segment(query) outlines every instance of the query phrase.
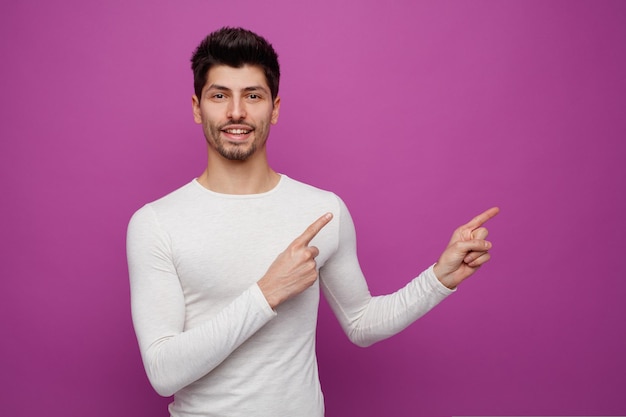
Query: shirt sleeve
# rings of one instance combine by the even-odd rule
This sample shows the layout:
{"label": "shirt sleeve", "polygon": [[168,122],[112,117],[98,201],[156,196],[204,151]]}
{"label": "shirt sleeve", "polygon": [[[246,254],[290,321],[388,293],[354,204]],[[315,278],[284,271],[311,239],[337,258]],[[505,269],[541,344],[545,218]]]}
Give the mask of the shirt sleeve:
{"label": "shirt sleeve", "polygon": [[235,349],[277,315],[270,307],[257,284],[251,286],[216,315],[203,324],[192,329],[185,329],[185,299],[172,258],[171,243],[167,233],[160,227],[157,216],[149,205],[139,210],[130,221],[127,234],[127,253],[130,281],[132,318],[147,376],[155,390],[162,396],[169,396],[210,372],[232,353]]}
{"label": "shirt sleeve", "polygon": [[321,286],[328,301],[342,328],[352,342],[359,346],[365,347],[398,333],[425,314],[454,291],[449,289],[439,282],[434,273],[432,266],[411,281],[404,287],[391,294],[379,296],[371,295],[357,258],[355,228],[346,205],[340,200],[339,233],[339,244],[336,252],[325,264],[320,271]]}

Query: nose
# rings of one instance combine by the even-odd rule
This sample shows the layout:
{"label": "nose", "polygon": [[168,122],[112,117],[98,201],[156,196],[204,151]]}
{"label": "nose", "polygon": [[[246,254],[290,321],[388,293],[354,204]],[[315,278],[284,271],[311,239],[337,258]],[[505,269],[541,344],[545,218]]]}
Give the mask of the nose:
{"label": "nose", "polygon": [[234,98],[230,103],[228,111],[227,117],[234,120],[241,120],[246,117],[246,113],[245,106],[243,100],[238,99]]}

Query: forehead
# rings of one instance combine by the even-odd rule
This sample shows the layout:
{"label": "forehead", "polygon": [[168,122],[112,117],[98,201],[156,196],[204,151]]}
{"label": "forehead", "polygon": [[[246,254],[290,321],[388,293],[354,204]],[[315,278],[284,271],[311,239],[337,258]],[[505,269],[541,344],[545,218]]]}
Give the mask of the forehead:
{"label": "forehead", "polygon": [[237,68],[224,65],[218,65],[211,68],[207,74],[207,80],[204,89],[210,88],[215,85],[228,88],[232,90],[239,90],[254,87],[260,87],[269,91],[269,87],[264,72],[260,67],[247,65]]}

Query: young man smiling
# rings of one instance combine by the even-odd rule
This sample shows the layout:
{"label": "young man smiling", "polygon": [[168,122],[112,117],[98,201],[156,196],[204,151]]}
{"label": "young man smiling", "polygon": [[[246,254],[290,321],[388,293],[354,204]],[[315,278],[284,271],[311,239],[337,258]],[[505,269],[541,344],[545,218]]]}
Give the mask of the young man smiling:
{"label": "young man smiling", "polygon": [[146,371],[152,386],[162,395],[175,395],[169,408],[171,416],[323,416],[324,407],[315,354],[315,331],[320,290],[324,293],[348,338],[363,347],[398,333],[449,295],[455,287],[490,259],[485,222],[498,213],[497,207],[488,210],[457,229],[437,262],[397,292],[372,298],[358,263],[354,228],[349,212],[340,197],[277,173],[269,166],[265,147],[271,125],[278,121],[280,102],[278,88],[280,74],[276,52],[264,39],[245,29],[224,28],[209,35],[197,48],[192,58],[195,92],[192,102],[194,120],[201,125],[208,144],[208,164],[202,175],[172,193],[139,209],[129,223],[127,246],[131,288],[133,321]]}
{"label": "young man smiling", "polygon": [[256,66],[244,65],[240,69],[218,64],[208,72],[206,84],[199,94],[192,97],[194,120],[202,125],[209,147],[209,158],[241,161],[254,160],[259,164],[267,166],[265,155],[265,145],[269,132],[269,125],[277,123],[280,104],[280,97],[272,97],[262,69]]}

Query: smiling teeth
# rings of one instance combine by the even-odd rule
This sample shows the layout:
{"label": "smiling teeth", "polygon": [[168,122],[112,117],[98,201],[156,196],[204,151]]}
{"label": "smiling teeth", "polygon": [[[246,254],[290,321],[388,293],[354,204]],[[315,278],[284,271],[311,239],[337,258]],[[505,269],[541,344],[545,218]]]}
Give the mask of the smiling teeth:
{"label": "smiling teeth", "polygon": [[227,129],[226,131],[227,133],[240,135],[241,134],[246,134],[250,132],[249,130],[239,129]]}

